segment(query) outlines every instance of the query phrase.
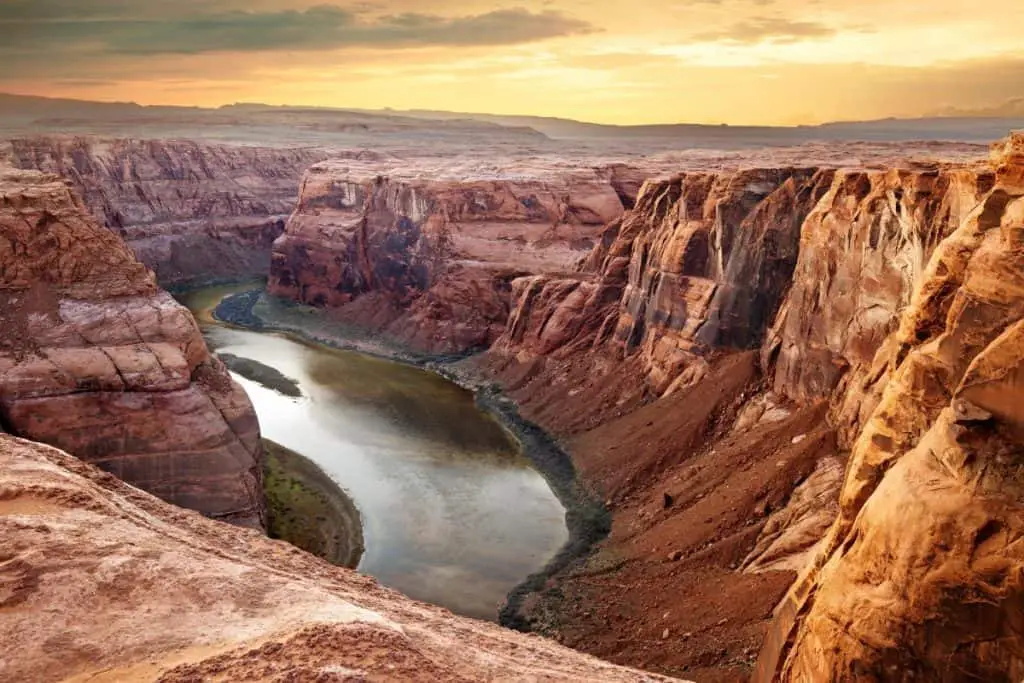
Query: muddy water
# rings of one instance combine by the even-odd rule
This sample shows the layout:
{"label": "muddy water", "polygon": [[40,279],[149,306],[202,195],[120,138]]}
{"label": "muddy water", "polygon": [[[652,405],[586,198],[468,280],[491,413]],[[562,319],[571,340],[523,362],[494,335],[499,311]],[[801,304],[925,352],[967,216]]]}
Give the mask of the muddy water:
{"label": "muddy water", "polygon": [[197,314],[211,348],[272,367],[297,382],[303,396],[294,399],[236,375],[254,403],[264,436],[313,460],[349,493],[362,514],[366,549],[358,569],[409,595],[473,617],[494,619],[505,594],[554,555],[567,538],[563,509],[546,483],[498,423],[477,409],[470,393],[434,375],[406,365],[308,344],[283,336],[229,328],[213,321],[209,313],[220,299],[239,288],[218,287],[197,291],[179,298]]}

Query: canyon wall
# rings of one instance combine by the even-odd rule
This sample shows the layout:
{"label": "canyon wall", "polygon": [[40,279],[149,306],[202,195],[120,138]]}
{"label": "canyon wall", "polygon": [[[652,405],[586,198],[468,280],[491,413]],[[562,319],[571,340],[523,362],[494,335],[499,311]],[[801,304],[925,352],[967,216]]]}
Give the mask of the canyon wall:
{"label": "canyon wall", "polygon": [[181,286],[267,276],[272,242],[282,234],[286,219],[295,205],[300,178],[307,167],[326,156],[315,148],[285,148],[215,145],[192,142],[52,136],[16,138],[0,144],[0,156],[16,167],[58,174],[70,180],[96,218],[124,238],[139,259],[156,273],[162,286]]}
{"label": "canyon wall", "polygon": [[504,330],[511,300],[513,279],[529,274],[573,271],[576,261],[586,255],[606,223],[619,217],[637,179],[621,168],[593,169],[524,169],[523,173],[489,177],[464,169],[387,168],[387,164],[332,161],[313,166],[303,179],[298,208],[274,247],[269,293],[332,310],[336,316],[382,333],[417,349],[437,353],[456,353],[488,347]]}
{"label": "canyon wall", "polygon": [[[751,654],[769,632],[757,671],[763,680],[846,680],[866,675],[885,680],[894,667],[931,680],[955,680],[961,671],[990,681],[1019,679],[1021,635],[1016,629],[1021,560],[1013,550],[1021,513],[1014,459],[1021,449],[1016,329],[1021,318],[1022,135],[999,145],[993,164],[904,163],[888,169],[784,169],[694,172],[644,185],[634,209],[608,227],[590,255],[572,275],[518,279],[507,330],[478,364],[493,374],[520,403],[525,415],[556,431],[569,446],[583,477],[602,492],[616,519],[609,540],[574,575],[560,577],[559,594],[540,594],[529,620],[580,648],[620,661],[723,680],[753,669]],[[613,631],[635,629],[639,641],[669,633],[658,656],[616,642]],[[810,564],[771,622],[762,598],[778,603],[798,570]],[[610,601],[618,605],[619,621],[572,607]],[[680,590],[690,613],[680,616],[659,595]],[[605,580],[597,569],[613,559],[623,567]],[[695,580],[716,587],[712,594],[689,586]]]}
{"label": "canyon wall", "polygon": [[414,601],[381,586],[373,579],[326,563],[283,542],[271,540],[254,531],[234,529],[164,503],[56,449],[0,435],[0,529],[4,560],[0,564],[0,639],[6,645],[0,668],[1,680],[136,681],[304,681],[395,680],[419,682],[520,680],[533,681],[657,682],[668,679],[606,663],[546,640],[454,615],[443,609]]}
{"label": "canyon wall", "polygon": [[224,366],[210,354],[190,313],[159,288],[151,272],[138,261],[120,237],[99,225],[66,180],[39,172],[0,168],[0,423],[7,432],[57,446],[171,502],[238,524],[261,527],[264,516],[260,463],[262,452],[256,415],[243,390],[233,382]]}
{"label": "canyon wall", "polygon": [[1024,533],[1024,488],[1020,468],[1024,432],[1024,134],[998,145],[993,152],[994,186],[969,205],[967,216],[942,240],[917,276],[909,303],[898,314],[899,324],[875,355],[867,382],[851,383],[855,390],[870,387],[865,420],[853,443],[836,519],[815,557],[782,604],[759,663],[758,680],[844,680],[858,677],[1014,681],[1024,676],[1024,633],[1020,627],[1024,560],[1019,540]]}
{"label": "canyon wall", "polygon": [[[507,353],[524,350],[546,356],[566,345],[605,343],[641,357],[651,390],[660,396],[678,387],[681,380],[695,382],[698,362],[713,348],[752,348],[759,344],[787,290],[796,264],[802,222],[830,185],[833,171],[809,169],[780,169],[716,173],[698,172],[644,185],[635,208],[621,221],[609,227],[581,269],[571,280],[552,278],[514,283],[518,293],[507,334],[496,345]],[[572,297],[544,291],[572,289]],[[549,312],[548,300],[556,302]]]}
{"label": "canyon wall", "polygon": [[778,169],[712,173],[688,173],[670,180],[650,182],[642,190],[635,209],[610,227],[579,271],[568,278],[531,278],[513,282],[516,294],[507,333],[494,346],[503,353],[558,357],[561,346],[607,345],[623,355],[642,357],[650,390],[660,396],[696,379],[712,351],[763,348],[763,365],[775,376],[774,390],[801,403],[828,396],[844,376],[856,377],[892,329],[937,243],[952,233],[994,181],[991,171],[936,167],[883,171],[819,169]]}

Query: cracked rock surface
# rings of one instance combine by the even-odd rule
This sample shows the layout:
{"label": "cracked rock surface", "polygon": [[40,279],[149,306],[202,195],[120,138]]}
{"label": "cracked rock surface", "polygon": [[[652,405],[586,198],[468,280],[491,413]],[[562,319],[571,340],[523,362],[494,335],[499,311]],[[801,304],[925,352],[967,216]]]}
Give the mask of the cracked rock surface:
{"label": "cracked rock surface", "polygon": [[222,364],[211,356],[190,313],[158,287],[153,276],[118,236],[98,225],[74,191],[54,175],[0,168],[0,421],[10,433],[57,446],[171,502],[200,511],[212,517],[259,528],[263,524],[264,506],[260,482],[261,445],[255,413],[243,390],[233,382]]}

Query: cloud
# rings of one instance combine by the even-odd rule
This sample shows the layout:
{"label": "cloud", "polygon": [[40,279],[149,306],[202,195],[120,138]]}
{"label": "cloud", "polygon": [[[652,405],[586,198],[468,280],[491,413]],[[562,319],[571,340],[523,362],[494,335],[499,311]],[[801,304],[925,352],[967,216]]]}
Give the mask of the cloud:
{"label": "cloud", "polygon": [[17,1],[0,4],[0,30],[4,31],[8,49],[80,46],[107,53],[138,55],[173,54],[198,54],[223,51],[246,52],[282,50],[318,50],[350,47],[397,48],[448,46],[513,45],[562,36],[590,33],[597,30],[589,23],[554,10],[534,12],[521,8],[502,9],[474,15],[451,17],[412,12],[367,19],[353,11],[332,5],[322,5],[303,10],[201,12],[156,18],[135,15],[125,1],[109,0],[99,3],[72,3],[67,0]]}
{"label": "cloud", "polygon": [[968,107],[946,106],[932,113],[937,116],[964,117],[991,117],[1024,118],[1024,97],[1015,97],[1000,103],[984,105],[976,107]]}
{"label": "cloud", "polygon": [[91,79],[84,78],[80,79],[58,79],[53,83],[58,87],[81,88],[94,88],[116,86],[118,81],[104,79]]}
{"label": "cloud", "polygon": [[[105,18],[150,18],[180,15],[184,12],[203,9],[204,3],[200,0],[177,0],[172,3],[155,2],[144,0],[5,0],[0,7],[0,23],[13,22],[27,23],[90,20]],[[223,0],[219,3],[223,6]]]}
{"label": "cloud", "polygon": [[762,42],[782,43],[799,41],[800,39],[829,37],[838,33],[837,29],[818,22],[786,19],[779,17],[757,17],[738,22],[718,30],[696,34],[693,39],[703,42],[723,42],[739,44],[750,44]]}

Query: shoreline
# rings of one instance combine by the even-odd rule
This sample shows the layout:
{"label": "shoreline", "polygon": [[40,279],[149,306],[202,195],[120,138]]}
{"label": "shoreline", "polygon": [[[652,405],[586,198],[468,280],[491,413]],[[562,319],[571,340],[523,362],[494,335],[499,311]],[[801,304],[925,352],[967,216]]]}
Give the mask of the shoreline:
{"label": "shoreline", "polygon": [[246,358],[242,358],[230,353],[217,353],[217,357],[227,366],[229,370],[263,387],[290,398],[301,398],[303,394],[297,381],[273,368],[257,361]]}
{"label": "shoreline", "polygon": [[[522,417],[515,402],[504,395],[498,386],[453,367],[454,363],[467,359],[470,355],[441,356],[412,352],[359,333],[354,339],[338,335],[312,333],[292,317],[317,314],[297,310],[299,305],[269,299],[262,288],[225,296],[212,311],[212,318],[220,323],[244,329],[290,335],[305,343],[317,344],[337,350],[350,351],[412,366],[436,374],[472,393],[477,406],[496,421],[515,438],[523,455],[531,461],[564,508],[568,539],[540,570],[526,577],[509,592],[497,616],[499,625],[521,631],[531,631],[530,623],[521,612],[522,604],[530,594],[544,589],[548,580],[576,561],[589,555],[596,544],[607,536],[611,528],[611,516],[601,500],[589,492],[580,482],[571,458],[555,439],[538,425]],[[311,323],[331,322],[311,319]]]}
{"label": "shoreline", "polygon": [[345,490],[310,459],[264,437],[263,444],[266,457],[263,468],[263,488],[267,499],[269,516],[268,533],[269,538],[285,541],[334,565],[356,569],[365,550],[361,513]]}

